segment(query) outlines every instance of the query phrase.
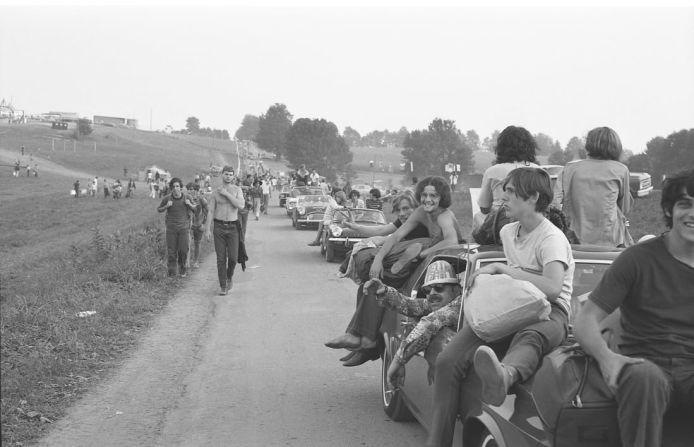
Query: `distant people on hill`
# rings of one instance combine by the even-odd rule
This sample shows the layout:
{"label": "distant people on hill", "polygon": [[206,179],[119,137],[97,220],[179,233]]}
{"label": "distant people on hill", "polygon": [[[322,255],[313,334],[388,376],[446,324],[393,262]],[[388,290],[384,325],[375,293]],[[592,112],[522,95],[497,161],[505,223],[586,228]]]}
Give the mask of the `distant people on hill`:
{"label": "distant people on hill", "polygon": [[21,160],[17,159],[14,165],[14,169],[13,176],[15,177],[19,177],[20,169],[20,161]]}
{"label": "distant people on hill", "polygon": [[78,180],[76,180],[73,185],[74,191],[75,192],[74,196],[75,198],[79,198],[80,194],[80,181]]}
{"label": "distant people on hill", "polygon": [[38,177],[38,166],[35,162],[34,166],[34,170],[33,168],[34,173],[34,177]]}
{"label": "distant people on hill", "polygon": [[136,185],[135,181],[131,178],[130,177],[128,184],[126,195],[126,198],[133,198],[136,187]]}
{"label": "distant people on hill", "polygon": [[122,185],[119,179],[116,179],[113,185],[113,199],[120,199],[122,194]]}
{"label": "distant people on hill", "polygon": [[108,179],[104,177],[103,182],[104,198],[106,198],[110,197],[110,193]]}
{"label": "distant people on hill", "polygon": [[179,178],[173,177],[170,183],[171,194],[167,194],[163,199],[158,208],[158,212],[166,212],[166,236],[167,246],[168,276],[173,277],[178,273],[182,277],[187,276],[186,264],[189,247],[189,237],[191,222],[190,217],[193,212],[195,207],[189,194],[183,192],[183,187],[182,182]]}

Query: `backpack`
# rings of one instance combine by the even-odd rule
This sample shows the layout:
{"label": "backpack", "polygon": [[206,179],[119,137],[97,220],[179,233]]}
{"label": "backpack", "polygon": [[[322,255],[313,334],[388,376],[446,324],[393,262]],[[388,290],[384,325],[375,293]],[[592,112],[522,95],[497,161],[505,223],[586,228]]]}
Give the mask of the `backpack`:
{"label": "backpack", "polygon": [[472,236],[475,241],[476,242],[481,245],[500,245],[501,241],[499,235],[500,229],[505,225],[513,221],[508,215],[507,217],[507,207],[501,206],[491,210],[486,216],[484,221],[480,227],[473,231]]}
{"label": "backpack", "polygon": [[596,361],[582,350],[578,343],[567,346],[560,346],[545,357],[540,368],[533,377],[534,386],[532,392],[539,416],[549,433],[552,445],[569,446],[589,445],[593,447],[608,447],[621,445],[617,415],[617,405],[613,395],[604,380]]}

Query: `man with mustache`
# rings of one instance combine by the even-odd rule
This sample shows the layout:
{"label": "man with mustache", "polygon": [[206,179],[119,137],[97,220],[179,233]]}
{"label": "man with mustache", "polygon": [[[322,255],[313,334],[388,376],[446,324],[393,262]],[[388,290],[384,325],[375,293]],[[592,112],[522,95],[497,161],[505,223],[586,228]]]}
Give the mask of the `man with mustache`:
{"label": "man with mustache", "polygon": [[456,327],[458,322],[462,300],[460,284],[451,264],[442,260],[432,262],[427,269],[424,282],[421,287],[428,293],[425,299],[412,299],[399,293],[396,289],[383,285],[379,279],[371,279],[363,286],[370,291],[375,291],[376,299],[380,305],[393,309],[406,316],[423,317],[403,341],[394,356],[388,371],[388,379],[391,384],[399,384],[403,382],[405,373],[404,366],[413,355],[427,348],[432,338],[441,329],[446,326]]}

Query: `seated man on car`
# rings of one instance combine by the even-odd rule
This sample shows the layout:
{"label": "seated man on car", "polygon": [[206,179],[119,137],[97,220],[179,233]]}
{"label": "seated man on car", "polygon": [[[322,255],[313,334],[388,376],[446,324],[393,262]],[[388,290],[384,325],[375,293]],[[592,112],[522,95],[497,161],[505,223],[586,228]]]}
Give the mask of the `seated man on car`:
{"label": "seated man on car", "polygon": [[[627,248],[613,263],[580,311],[575,323],[576,338],[585,351],[597,360],[606,383],[614,391],[618,407],[617,411],[622,444],[626,446],[655,447],[662,445],[663,429],[663,417],[670,408],[683,406],[691,416],[694,405],[694,170],[689,170],[667,178],[663,185],[661,205],[669,231],[660,236]],[[622,339],[617,353],[611,350],[601,335],[599,323],[617,308],[621,309]]]}
{"label": "seated man on car", "polygon": [[462,300],[461,293],[461,287],[450,263],[439,259],[428,266],[422,287],[427,293],[426,299],[412,299],[399,293],[395,288],[383,285],[378,279],[370,279],[363,287],[375,292],[377,302],[382,306],[395,310],[404,315],[412,317],[422,317],[400,346],[394,356],[388,371],[388,378],[390,383],[397,384],[401,382],[404,375],[404,366],[413,355],[427,348],[431,339],[441,329],[446,326],[456,329]]}

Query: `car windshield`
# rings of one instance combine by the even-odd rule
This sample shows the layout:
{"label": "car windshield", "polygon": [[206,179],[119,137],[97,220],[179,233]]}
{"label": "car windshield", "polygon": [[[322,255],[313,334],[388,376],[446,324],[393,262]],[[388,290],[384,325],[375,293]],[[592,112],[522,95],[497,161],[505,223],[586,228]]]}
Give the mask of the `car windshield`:
{"label": "car windshield", "polygon": [[314,205],[326,205],[329,201],[329,196],[321,195],[308,195],[304,196],[299,196],[298,201],[305,204]]}
{"label": "car windshield", "polygon": [[377,210],[358,209],[352,211],[352,215],[355,222],[363,223],[367,223],[384,224],[386,223],[383,213]]}

